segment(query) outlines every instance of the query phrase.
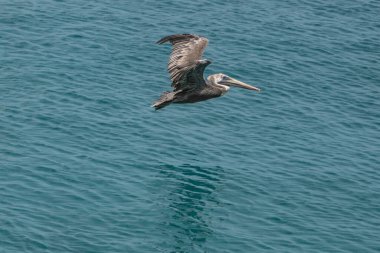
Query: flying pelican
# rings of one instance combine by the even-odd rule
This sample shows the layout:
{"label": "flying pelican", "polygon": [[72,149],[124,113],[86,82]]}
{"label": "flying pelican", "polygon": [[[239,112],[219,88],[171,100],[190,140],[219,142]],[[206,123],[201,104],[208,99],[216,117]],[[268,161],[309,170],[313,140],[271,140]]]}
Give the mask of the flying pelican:
{"label": "flying pelican", "polygon": [[205,68],[212,62],[206,59],[201,59],[204,51],[208,43],[208,39],[201,36],[190,34],[178,34],[165,37],[156,42],[159,44],[170,42],[173,46],[168,65],[168,70],[172,82],[173,92],[164,92],[161,96],[152,106],[157,110],[162,108],[172,103],[193,103],[221,96],[225,94],[230,89],[230,85],[251,90],[260,91],[260,89],[239,81],[221,73],[211,75],[205,80],[203,76]]}

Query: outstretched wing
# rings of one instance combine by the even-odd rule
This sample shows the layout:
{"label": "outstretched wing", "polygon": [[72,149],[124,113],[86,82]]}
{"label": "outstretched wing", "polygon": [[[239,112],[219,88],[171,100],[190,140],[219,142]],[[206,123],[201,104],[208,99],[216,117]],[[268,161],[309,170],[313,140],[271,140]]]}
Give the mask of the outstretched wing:
{"label": "outstretched wing", "polygon": [[205,67],[211,63],[209,60],[201,60],[204,51],[208,43],[208,39],[197,35],[189,34],[177,34],[165,37],[161,39],[156,43],[161,44],[170,42],[173,46],[168,65],[168,71],[170,75],[174,89],[177,90],[191,89],[197,86],[206,85],[203,76]]}

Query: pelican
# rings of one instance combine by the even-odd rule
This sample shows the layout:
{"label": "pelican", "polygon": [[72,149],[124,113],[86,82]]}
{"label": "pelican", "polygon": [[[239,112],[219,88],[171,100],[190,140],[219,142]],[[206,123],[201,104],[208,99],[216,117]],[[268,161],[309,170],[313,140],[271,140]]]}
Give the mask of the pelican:
{"label": "pelican", "polygon": [[222,73],[210,75],[205,81],[203,76],[205,68],[212,62],[206,59],[201,59],[204,51],[208,43],[208,39],[204,37],[192,34],[175,34],[160,39],[156,44],[162,44],[170,41],[172,49],[168,65],[168,70],[172,83],[173,91],[169,92],[164,92],[161,96],[152,106],[157,110],[162,108],[172,103],[192,103],[222,96],[233,86],[251,90],[260,91],[260,89],[237,80]]}

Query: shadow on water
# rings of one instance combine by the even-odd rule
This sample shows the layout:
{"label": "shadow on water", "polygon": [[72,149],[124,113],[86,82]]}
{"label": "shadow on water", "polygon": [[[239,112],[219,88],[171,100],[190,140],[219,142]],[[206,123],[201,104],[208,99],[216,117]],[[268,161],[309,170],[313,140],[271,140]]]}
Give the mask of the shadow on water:
{"label": "shadow on water", "polygon": [[161,223],[166,240],[159,248],[164,252],[203,252],[203,246],[207,239],[213,232],[211,225],[213,220],[212,212],[213,208],[219,204],[216,194],[223,183],[223,169],[219,167],[203,167],[187,165],[175,166],[166,165],[160,168],[159,175],[164,189],[161,194],[163,219]]}

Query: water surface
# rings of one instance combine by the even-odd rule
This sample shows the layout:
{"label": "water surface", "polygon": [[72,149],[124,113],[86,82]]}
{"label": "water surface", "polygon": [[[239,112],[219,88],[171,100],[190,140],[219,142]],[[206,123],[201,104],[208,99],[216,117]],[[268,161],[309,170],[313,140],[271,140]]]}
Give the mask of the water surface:
{"label": "water surface", "polygon": [[[87,1],[79,0],[49,1],[19,1],[1,0],[0,8],[0,252],[324,252],[380,252],[380,158],[380,52],[380,3],[371,0],[335,1],[266,0],[221,2],[217,1]],[[162,91],[170,89],[166,68],[170,47],[153,44],[160,38],[175,33],[197,33],[208,37],[210,41],[205,57],[213,61],[206,74],[223,73],[261,88],[260,94],[247,90],[233,89],[224,97],[190,105],[173,105],[156,112],[149,107]]]}

